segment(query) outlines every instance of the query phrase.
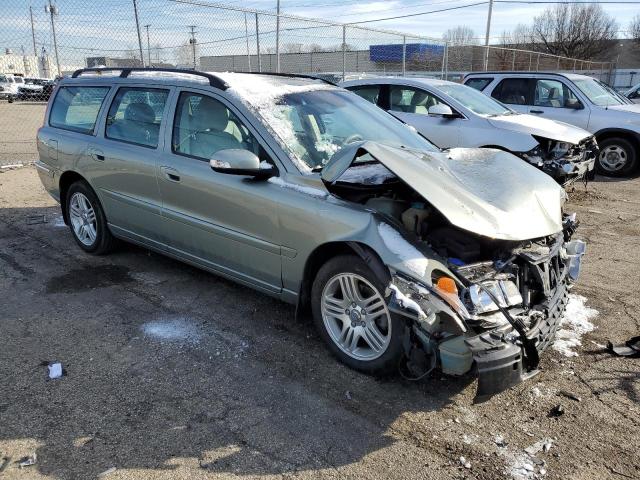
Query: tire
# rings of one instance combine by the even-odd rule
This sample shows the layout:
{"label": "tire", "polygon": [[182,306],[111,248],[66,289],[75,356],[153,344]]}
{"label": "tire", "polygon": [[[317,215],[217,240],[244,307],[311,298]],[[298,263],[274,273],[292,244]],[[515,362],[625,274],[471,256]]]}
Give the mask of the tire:
{"label": "tire", "polygon": [[8,103],[13,103],[14,101],[14,97],[11,95],[9,95],[7,99],[8,101]]}
{"label": "tire", "polygon": [[596,163],[596,168],[599,174],[614,177],[622,177],[629,176],[636,168],[638,155],[632,143],[624,138],[618,137],[611,137],[599,142],[600,151]]}
{"label": "tire", "polygon": [[[385,287],[363,260],[354,255],[342,255],[329,260],[320,268],[312,285],[311,302],[314,323],[320,335],[332,353],[342,362],[353,369],[370,374],[386,375],[397,369],[403,352],[402,342],[405,328],[404,322],[396,315],[390,313],[384,298]],[[358,295],[344,294],[345,287],[349,291],[357,290]],[[356,335],[355,348],[353,342]],[[343,339],[342,347],[339,343]]]}
{"label": "tire", "polygon": [[70,186],[66,196],[66,211],[71,232],[76,242],[85,252],[96,255],[102,255],[111,251],[115,245],[115,239],[109,230],[104,212],[96,195],[89,185],[83,181],[77,181]]}

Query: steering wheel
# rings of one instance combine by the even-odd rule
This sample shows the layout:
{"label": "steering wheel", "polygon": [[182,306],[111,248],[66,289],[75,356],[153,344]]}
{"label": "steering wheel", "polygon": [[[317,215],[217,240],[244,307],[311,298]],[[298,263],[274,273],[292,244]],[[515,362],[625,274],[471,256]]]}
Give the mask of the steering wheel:
{"label": "steering wheel", "polygon": [[359,134],[357,133],[351,135],[344,140],[342,146],[359,141],[363,141],[363,137]]}

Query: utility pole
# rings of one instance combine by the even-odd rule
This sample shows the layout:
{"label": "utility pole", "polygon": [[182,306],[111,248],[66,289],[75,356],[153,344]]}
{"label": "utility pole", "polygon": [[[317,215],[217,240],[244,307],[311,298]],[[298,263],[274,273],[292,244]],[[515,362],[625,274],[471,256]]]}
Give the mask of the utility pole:
{"label": "utility pole", "polygon": [[189,41],[192,47],[193,65],[193,69],[195,70],[197,66],[196,59],[196,41],[197,43],[195,36],[196,32],[195,31],[196,26],[195,25],[191,25],[190,27],[189,25],[190,30],[191,38]]}
{"label": "utility pole", "polygon": [[147,47],[148,59],[147,66],[150,67],[152,66],[151,60],[150,45],[150,40],[149,29],[151,25],[149,24],[143,26],[146,28],[147,43]]}
{"label": "utility pole", "polygon": [[485,52],[484,65],[484,69],[486,72],[488,68],[489,56],[489,42],[491,25],[491,21],[493,4],[493,0],[489,0],[487,23],[485,41]]}
{"label": "utility pole", "polygon": [[276,22],[276,73],[280,73],[280,16],[280,0],[277,0],[277,7],[276,11],[277,15]]}
{"label": "utility pole", "polygon": [[31,6],[29,7],[30,13],[31,25],[32,37],[34,56],[38,57],[35,38],[34,24],[32,7]]}
{"label": "utility pole", "polygon": [[145,67],[145,59],[144,61],[142,42],[139,21],[138,14],[137,1],[133,0],[134,13],[136,26],[137,36],[138,37],[139,49],[140,58],[142,65],[142,67]]}
{"label": "utility pole", "polygon": [[56,58],[57,74],[59,76],[63,75],[62,74],[60,67],[59,57],[55,27],[54,16],[58,14],[58,10],[56,6],[52,4],[52,0],[49,0],[49,4],[45,6],[45,12],[50,14],[50,18],[51,24],[55,55]]}

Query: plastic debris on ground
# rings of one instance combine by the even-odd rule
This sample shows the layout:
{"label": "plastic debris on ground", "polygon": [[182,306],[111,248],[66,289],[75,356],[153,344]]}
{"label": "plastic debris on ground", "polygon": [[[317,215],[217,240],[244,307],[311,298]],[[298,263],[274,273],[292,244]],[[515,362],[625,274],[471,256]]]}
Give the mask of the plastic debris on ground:
{"label": "plastic debris on ground", "polygon": [[186,318],[179,317],[177,318],[164,318],[143,324],[141,328],[144,335],[165,342],[178,342],[197,343],[200,339],[201,335],[199,330],[195,324]]}
{"label": "plastic debris on ground", "polygon": [[591,322],[599,313],[596,309],[586,306],[587,298],[570,293],[568,305],[560,322],[560,328],[556,333],[556,337],[552,347],[567,357],[579,356],[575,349],[582,345],[581,338],[584,334],[592,331],[596,328]]}
{"label": "plastic debris on ground", "polygon": [[97,477],[100,478],[104,477],[110,474],[115,472],[117,470],[116,467],[112,467],[98,474]]}
{"label": "plastic debris on ground", "polygon": [[41,224],[46,223],[46,216],[44,215],[28,215],[26,219],[26,224],[28,225]]}
{"label": "plastic debris on ground", "polygon": [[57,362],[48,365],[48,374],[50,379],[56,379],[62,377],[63,373],[62,363]]}
{"label": "plastic debris on ground", "polygon": [[18,463],[19,468],[23,468],[35,465],[37,462],[37,457],[36,453],[33,453],[32,455],[21,458],[17,463]]}

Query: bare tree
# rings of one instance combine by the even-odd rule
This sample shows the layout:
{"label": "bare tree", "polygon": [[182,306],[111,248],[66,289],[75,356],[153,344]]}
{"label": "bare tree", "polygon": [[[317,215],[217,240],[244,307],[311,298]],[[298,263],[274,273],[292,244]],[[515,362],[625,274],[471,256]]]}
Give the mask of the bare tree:
{"label": "bare tree", "polygon": [[443,40],[447,43],[448,49],[448,64],[450,70],[464,70],[469,69],[473,58],[473,46],[478,43],[474,30],[467,26],[457,26],[457,27],[449,29],[443,34]]}
{"label": "bare tree", "polygon": [[591,59],[606,51],[610,46],[615,37],[618,26],[613,17],[607,14],[599,4],[571,4],[563,3],[546,9],[541,15],[534,18],[533,25],[533,32],[535,41],[542,43],[549,54],[585,59]]}
{"label": "bare tree", "polygon": [[640,46],[640,15],[636,15],[632,20],[630,23],[629,28],[629,32],[631,37],[634,41],[636,44]]}
{"label": "bare tree", "polygon": [[[511,31],[503,31],[498,47],[501,47],[492,50],[490,54],[490,62],[495,62],[498,64],[493,68],[500,69],[523,69],[522,61],[526,62],[529,57],[528,53],[519,52],[513,50],[536,50],[539,48],[534,41],[534,34],[531,26],[523,24],[519,24]],[[524,67],[528,68],[528,62]]]}

